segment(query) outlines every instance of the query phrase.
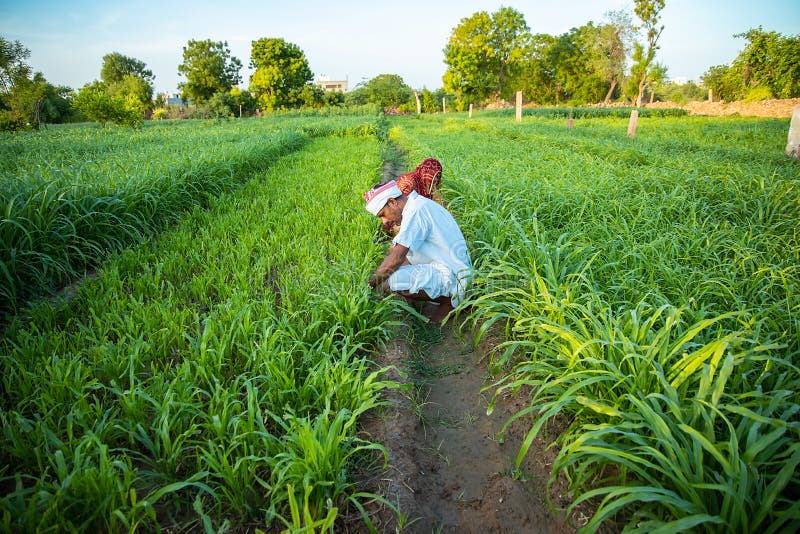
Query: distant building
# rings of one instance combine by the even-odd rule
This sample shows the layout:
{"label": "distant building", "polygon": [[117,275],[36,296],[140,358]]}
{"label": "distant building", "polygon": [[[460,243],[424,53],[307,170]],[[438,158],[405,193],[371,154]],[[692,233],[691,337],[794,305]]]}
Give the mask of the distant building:
{"label": "distant building", "polygon": [[165,105],[173,105],[181,107],[181,108],[191,103],[191,102],[187,101],[183,101],[180,96],[180,94],[174,93],[164,93]]}
{"label": "distant building", "polygon": [[334,91],[343,92],[343,93],[348,91],[348,80],[331,80],[324,76],[320,76],[316,79],[315,83],[326,92],[332,92]]}

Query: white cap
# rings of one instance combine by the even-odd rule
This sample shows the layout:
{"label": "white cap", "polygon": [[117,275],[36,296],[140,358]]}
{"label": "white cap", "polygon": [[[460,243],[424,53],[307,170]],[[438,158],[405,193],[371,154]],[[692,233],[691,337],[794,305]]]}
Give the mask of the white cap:
{"label": "white cap", "polygon": [[384,207],[389,199],[399,197],[403,194],[394,180],[370,190],[364,193],[364,198],[366,201],[366,210],[376,216]]}

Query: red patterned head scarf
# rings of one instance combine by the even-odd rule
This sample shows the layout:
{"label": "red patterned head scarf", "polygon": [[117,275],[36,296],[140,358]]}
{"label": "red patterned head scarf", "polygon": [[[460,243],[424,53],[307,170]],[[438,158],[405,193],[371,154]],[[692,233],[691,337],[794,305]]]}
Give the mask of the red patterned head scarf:
{"label": "red patterned head scarf", "polygon": [[413,171],[399,177],[396,181],[398,186],[404,195],[409,194],[412,190],[425,197],[438,200],[438,190],[441,184],[442,165],[439,161],[433,158],[427,158]]}

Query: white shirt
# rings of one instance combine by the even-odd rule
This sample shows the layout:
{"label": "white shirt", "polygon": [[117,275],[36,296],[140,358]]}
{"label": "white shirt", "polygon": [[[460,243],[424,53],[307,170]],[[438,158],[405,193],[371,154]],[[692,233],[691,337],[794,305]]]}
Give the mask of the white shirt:
{"label": "white shirt", "polygon": [[402,213],[401,229],[392,242],[409,248],[407,258],[410,264],[431,264],[440,271],[445,279],[451,281],[454,306],[463,298],[466,287],[472,278],[472,265],[465,239],[456,221],[446,209],[437,203],[412,191],[409,195]]}

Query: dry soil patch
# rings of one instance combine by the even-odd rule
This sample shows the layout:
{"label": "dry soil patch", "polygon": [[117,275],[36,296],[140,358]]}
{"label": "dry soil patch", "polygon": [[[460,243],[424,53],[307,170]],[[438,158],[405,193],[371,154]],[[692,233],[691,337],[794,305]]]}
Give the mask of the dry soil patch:
{"label": "dry soil patch", "polygon": [[[392,342],[378,364],[398,367],[394,379],[408,384],[406,392],[392,391],[387,398],[390,404],[385,410],[368,418],[361,436],[384,444],[389,457],[388,467],[370,475],[363,489],[379,494],[400,508],[407,532],[527,532],[560,533],[574,531],[561,511],[552,511],[546,499],[546,486],[557,449],[548,447],[551,436],[535,441],[520,469],[516,469],[515,459],[529,424],[522,420],[502,432],[507,420],[526,405],[526,395],[498,398],[491,416],[486,414],[494,389],[485,390],[491,383],[481,349],[474,347],[470,335],[460,336],[451,324],[443,328],[439,339],[419,349],[400,340]],[[373,501],[369,509],[378,532],[394,532],[399,526],[398,517],[387,507]],[[562,482],[553,494],[554,504],[561,508],[570,501],[558,492],[565,487]],[[585,524],[586,514],[578,511],[571,519],[574,524]]]}

